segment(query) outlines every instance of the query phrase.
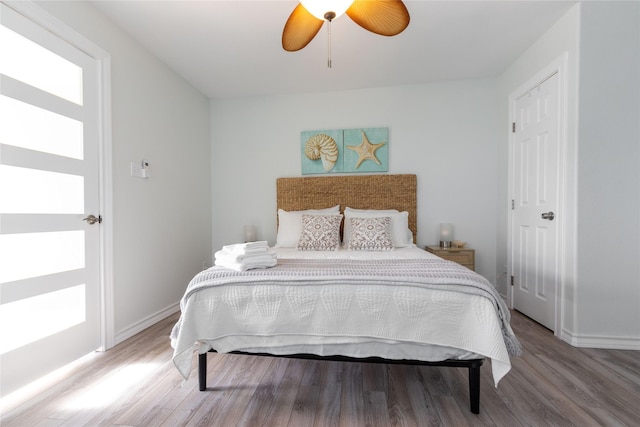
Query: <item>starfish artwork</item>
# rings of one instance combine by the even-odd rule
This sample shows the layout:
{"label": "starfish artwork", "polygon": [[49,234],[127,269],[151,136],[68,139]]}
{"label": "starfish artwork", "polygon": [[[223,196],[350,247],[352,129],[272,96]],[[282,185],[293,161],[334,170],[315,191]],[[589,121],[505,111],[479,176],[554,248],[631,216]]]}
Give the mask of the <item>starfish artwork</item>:
{"label": "starfish artwork", "polygon": [[386,142],[376,143],[378,144],[372,144],[368,139],[364,131],[362,131],[362,141],[360,145],[354,146],[347,146],[345,147],[356,152],[359,157],[355,166],[356,169],[361,165],[363,161],[368,160],[374,161],[376,164],[381,165],[381,163],[375,155],[375,151],[386,144]]}

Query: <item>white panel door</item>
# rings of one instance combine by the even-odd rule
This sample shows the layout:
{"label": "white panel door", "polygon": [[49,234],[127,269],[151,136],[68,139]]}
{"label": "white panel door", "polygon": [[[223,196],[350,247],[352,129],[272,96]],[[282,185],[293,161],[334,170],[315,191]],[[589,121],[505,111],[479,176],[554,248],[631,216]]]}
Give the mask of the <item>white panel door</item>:
{"label": "white panel door", "polygon": [[558,124],[559,76],[556,72],[515,101],[515,118],[512,157],[513,177],[512,226],[511,235],[512,243],[513,307],[554,331],[556,320],[556,291],[558,284],[558,240],[557,236],[558,196],[558,151],[559,141]]}
{"label": "white panel door", "polygon": [[100,240],[99,224],[84,220],[90,213],[99,218],[98,83],[97,62],[90,57],[0,2],[0,361],[1,367],[0,386],[4,395],[100,347]]}

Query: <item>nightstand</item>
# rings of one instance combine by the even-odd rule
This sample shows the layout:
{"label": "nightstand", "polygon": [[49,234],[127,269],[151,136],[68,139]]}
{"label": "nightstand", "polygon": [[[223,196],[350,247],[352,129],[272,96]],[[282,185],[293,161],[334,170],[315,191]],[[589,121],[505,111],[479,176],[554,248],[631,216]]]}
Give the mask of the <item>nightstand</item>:
{"label": "nightstand", "polygon": [[437,245],[432,246],[425,246],[425,250],[434,254],[444,259],[456,262],[472,270],[475,270],[475,250],[468,248],[444,248]]}

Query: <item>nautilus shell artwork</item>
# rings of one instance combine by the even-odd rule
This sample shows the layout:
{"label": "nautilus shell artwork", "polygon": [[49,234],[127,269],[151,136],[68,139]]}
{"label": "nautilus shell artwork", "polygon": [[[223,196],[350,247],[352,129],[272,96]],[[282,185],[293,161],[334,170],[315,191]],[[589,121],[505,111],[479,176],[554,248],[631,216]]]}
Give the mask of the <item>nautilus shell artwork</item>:
{"label": "nautilus shell artwork", "polygon": [[320,133],[312,136],[306,142],[304,150],[305,156],[311,160],[321,159],[324,170],[328,172],[334,168],[339,155],[338,147],[335,140],[331,137],[325,134]]}

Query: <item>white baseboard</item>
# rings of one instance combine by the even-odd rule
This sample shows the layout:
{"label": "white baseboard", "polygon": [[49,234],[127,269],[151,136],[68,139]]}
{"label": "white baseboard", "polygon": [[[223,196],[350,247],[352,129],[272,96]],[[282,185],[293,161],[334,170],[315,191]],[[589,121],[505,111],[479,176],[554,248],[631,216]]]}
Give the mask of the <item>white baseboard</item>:
{"label": "white baseboard", "polygon": [[116,332],[114,340],[115,344],[116,345],[120,343],[171,315],[179,311],[180,307],[179,302],[177,302],[164,309],[159,311],[120,331]]}
{"label": "white baseboard", "polygon": [[564,341],[575,347],[609,349],[632,350],[640,350],[640,338],[636,337],[618,337],[589,335],[575,335],[563,329],[561,332],[560,338]]}

